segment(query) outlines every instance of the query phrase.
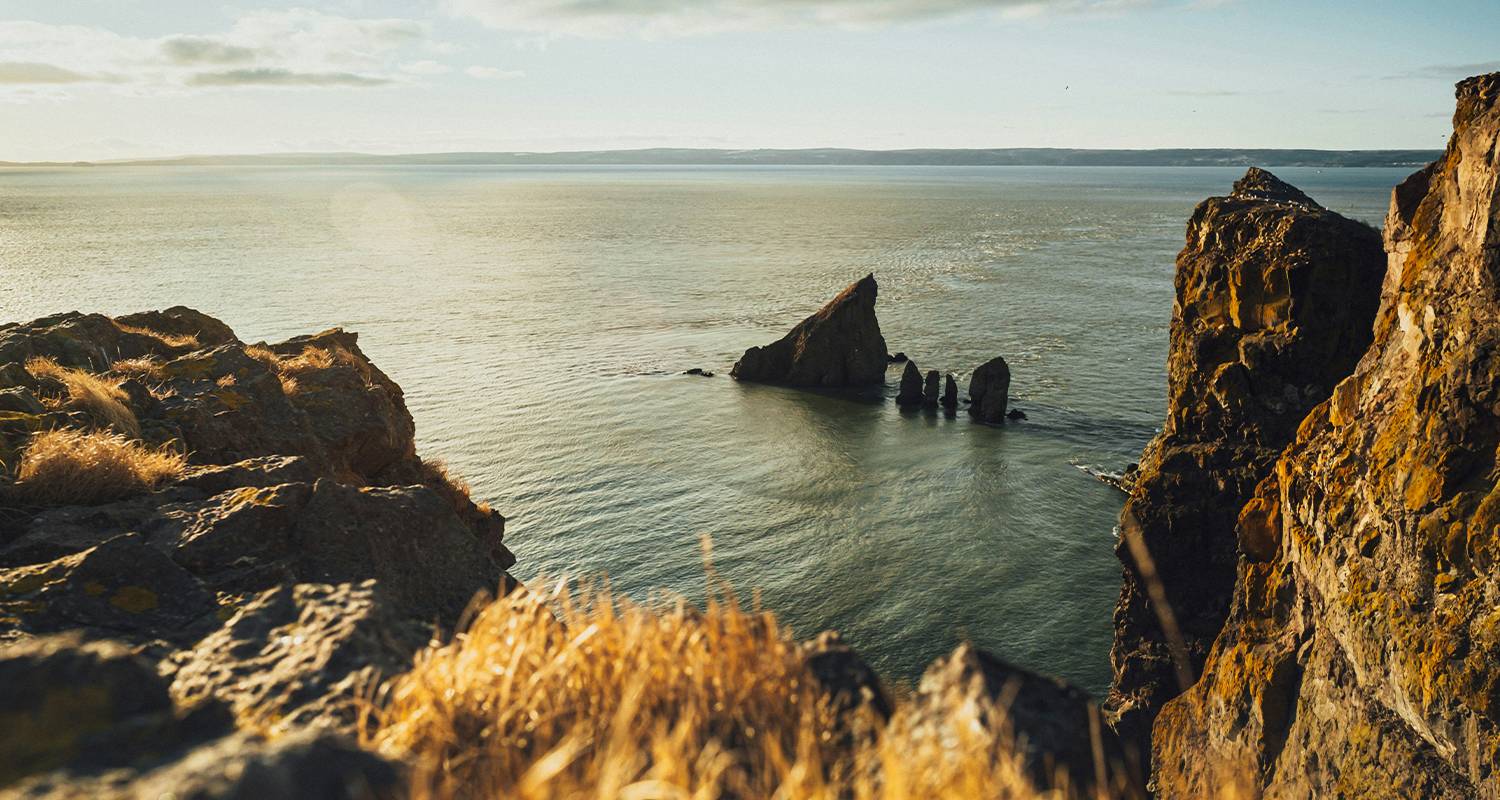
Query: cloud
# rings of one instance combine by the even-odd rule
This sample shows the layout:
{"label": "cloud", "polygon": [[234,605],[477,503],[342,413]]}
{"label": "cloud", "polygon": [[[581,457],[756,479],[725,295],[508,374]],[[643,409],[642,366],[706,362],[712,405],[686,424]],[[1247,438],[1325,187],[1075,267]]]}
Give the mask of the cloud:
{"label": "cloud", "polygon": [[392,79],[346,72],[318,73],[296,72],[287,69],[262,67],[214,72],[197,73],[188,78],[186,85],[200,87],[235,87],[258,86],[285,87],[372,87],[392,84]]}
{"label": "cloud", "polygon": [[0,85],[23,85],[85,83],[98,81],[100,78],[50,64],[35,62],[0,62]]}
{"label": "cloud", "polygon": [[162,53],[171,63],[183,65],[222,65],[247,63],[256,60],[260,51],[252,47],[236,45],[212,38],[199,36],[173,36],[161,41],[160,46]]}
{"label": "cloud", "polygon": [[1053,13],[1109,13],[1150,6],[1196,7],[1201,0],[944,0],[445,0],[445,8],[454,15],[475,19],[492,28],[520,32],[605,37],[629,35],[678,36],[732,31],[814,26],[867,27],[902,22],[935,19],[969,13],[991,13],[1015,18]]}
{"label": "cloud", "polygon": [[418,58],[443,49],[426,22],[399,18],[354,18],[305,9],[251,11],[240,15],[226,30],[175,34],[156,38],[125,36],[103,28],[55,25],[26,21],[0,21],[0,85],[114,83],[119,91],[138,93],[181,91],[185,88],[222,90],[243,87],[322,88],[366,88],[394,84],[413,74],[434,74],[444,66]]}
{"label": "cloud", "polygon": [[503,70],[492,67],[475,65],[467,68],[464,73],[476,79],[491,80],[504,80],[521,78],[525,76],[525,72],[513,70]]}
{"label": "cloud", "polygon": [[1457,81],[1468,77],[1500,71],[1500,61],[1491,61],[1464,64],[1428,65],[1405,72],[1386,76],[1388,80],[1417,79]]}

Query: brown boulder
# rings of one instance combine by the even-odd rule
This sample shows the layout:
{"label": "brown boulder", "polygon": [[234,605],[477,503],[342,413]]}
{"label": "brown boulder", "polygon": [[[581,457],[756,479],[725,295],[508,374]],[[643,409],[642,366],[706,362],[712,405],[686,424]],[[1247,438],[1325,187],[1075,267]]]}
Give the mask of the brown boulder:
{"label": "brown boulder", "polygon": [[1005,358],[997,356],[976,369],[970,381],[969,391],[971,402],[970,411],[979,421],[987,423],[999,423],[1005,420],[1008,403],[1008,394],[1011,374]]}

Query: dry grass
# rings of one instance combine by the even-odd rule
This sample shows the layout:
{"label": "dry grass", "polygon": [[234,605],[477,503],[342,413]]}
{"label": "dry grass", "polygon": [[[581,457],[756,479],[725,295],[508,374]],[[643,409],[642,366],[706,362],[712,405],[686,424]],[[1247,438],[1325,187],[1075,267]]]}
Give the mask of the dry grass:
{"label": "dry grass", "polygon": [[152,449],[114,433],[60,429],[39,433],[33,436],[21,456],[12,494],[21,502],[41,505],[96,504],[154,490],[165,482],[179,478],[185,470],[186,460],[182,455],[167,449]]}
{"label": "dry grass", "polygon": [[32,358],[26,364],[26,368],[35,378],[58,380],[65,388],[66,396],[42,398],[51,406],[84,412],[100,425],[106,425],[132,437],[141,435],[138,420],[127,404],[128,397],[115,380],[80,370],[61,366],[49,358]]}
{"label": "dry grass", "polygon": [[797,645],[771,614],[742,609],[727,592],[719,592],[702,611],[679,603],[639,606],[598,588],[559,585],[545,596],[522,592],[485,607],[452,643],[420,654],[414,670],[387,687],[384,706],[372,712],[364,731],[365,742],[414,765],[415,798],[513,798],[517,800],[614,800],[618,798],[881,800],[1044,797],[1026,779],[1013,748],[980,722],[972,694],[944,698],[940,724],[904,704],[885,727],[867,710],[840,721],[824,701]]}
{"label": "dry grass", "polygon": [[151,337],[171,347],[178,348],[191,348],[196,349],[200,347],[200,342],[197,336],[189,334],[183,335],[166,333],[115,321],[116,327],[123,332]]}
{"label": "dry grass", "polygon": [[314,371],[329,369],[337,364],[346,364],[361,367],[356,358],[341,347],[325,348],[308,345],[296,356],[280,356],[264,345],[252,345],[245,348],[246,354],[272,368],[280,379],[284,395],[289,397],[294,396],[302,390],[297,377]]}
{"label": "dry grass", "polygon": [[471,487],[466,481],[452,473],[444,461],[421,459],[422,484],[436,491],[446,499],[461,516],[467,513],[471,505],[478,508],[484,514],[493,513],[489,503],[473,500]]}
{"label": "dry grass", "polygon": [[129,378],[133,378],[148,382],[159,382],[165,380],[167,376],[165,365],[160,359],[154,356],[145,356],[137,358],[117,360],[110,367],[110,372]]}

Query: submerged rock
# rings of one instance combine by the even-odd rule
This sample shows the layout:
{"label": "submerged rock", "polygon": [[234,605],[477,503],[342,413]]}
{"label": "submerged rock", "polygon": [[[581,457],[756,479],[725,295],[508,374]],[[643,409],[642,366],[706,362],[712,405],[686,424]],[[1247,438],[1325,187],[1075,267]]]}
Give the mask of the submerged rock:
{"label": "submerged rock", "polygon": [[934,408],[938,407],[940,387],[940,373],[936,370],[931,370],[926,373],[922,397],[922,405],[928,408]]}
{"label": "submerged rock", "polygon": [[903,352],[899,352],[892,355],[888,356],[888,361],[891,363],[903,363],[908,361],[908,356]]}
{"label": "submerged rock", "polygon": [[[1460,82],[1452,137],[1442,158],[1395,188],[1384,233],[1389,262],[1370,347],[1328,400],[1276,430],[1295,427],[1295,437],[1245,499],[1227,510],[1241,546],[1232,606],[1195,687],[1163,708],[1153,734],[1161,797],[1184,798],[1211,795],[1226,773],[1241,777],[1249,795],[1466,798],[1500,796],[1500,731],[1496,704],[1500,657],[1495,598],[1500,591],[1500,497],[1494,462],[1500,428],[1500,251],[1495,247],[1500,213],[1500,72]],[[1354,314],[1364,297],[1332,288],[1311,306],[1335,319]],[[1143,481],[1149,480],[1154,463],[1143,464]],[[1326,248],[1303,241],[1312,253]]]}
{"label": "submerged rock", "polygon": [[899,406],[915,406],[921,404],[923,387],[921,373],[914,361],[907,361],[903,372],[896,401]]}
{"label": "submerged rock", "polygon": [[955,376],[950,373],[945,376],[945,383],[941,403],[945,408],[951,411],[957,407],[958,403],[958,391]]}
{"label": "submerged rock", "polygon": [[1111,657],[1115,675],[1107,707],[1118,731],[1143,741],[1161,704],[1192,684],[1227,614],[1235,576],[1236,517],[1308,411],[1327,398],[1337,383],[1350,373],[1368,344],[1386,263],[1376,230],[1327,210],[1264,170],[1250,169],[1227,197],[1211,198],[1198,205],[1187,226],[1186,244],[1178,257],[1168,367],[1168,417],[1159,435],[1146,447],[1138,476],[1121,515],[1116,552],[1125,567]]}
{"label": "submerged rock", "polygon": [[1025,412],[1019,409],[1012,408],[1005,415],[1008,420],[1015,421],[1025,420],[1028,418]]}
{"label": "submerged rock", "polygon": [[976,368],[970,381],[969,392],[971,403],[970,413],[982,422],[991,423],[999,423],[1005,419],[1008,402],[1008,393],[1010,382],[1010,370],[1004,357],[997,357]]}
{"label": "submerged rock", "polygon": [[781,339],[769,345],[749,348],[734,366],[731,375],[738,380],[810,387],[851,387],[883,383],[887,361],[887,349],[874,311],[878,290],[874,275],[869,275],[847,288],[815,314],[800,323]]}
{"label": "submerged rock", "polygon": [[683,372],[684,375],[706,377],[710,378],[715,376],[715,373],[701,368],[691,368]]}

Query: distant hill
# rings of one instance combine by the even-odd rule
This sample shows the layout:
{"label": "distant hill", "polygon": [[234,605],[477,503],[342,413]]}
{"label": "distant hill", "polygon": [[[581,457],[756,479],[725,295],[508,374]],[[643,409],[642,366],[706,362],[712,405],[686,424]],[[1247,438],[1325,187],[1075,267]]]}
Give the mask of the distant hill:
{"label": "distant hill", "polygon": [[2,166],[257,166],[423,165],[822,165],[849,166],[1142,166],[1389,167],[1418,168],[1440,157],[1440,150],[1207,149],[1100,150],[1040,148],[866,150],[844,149],[742,149],[649,149],[537,153],[515,152],[476,152],[379,155],[352,153],[303,153],[209,156],[94,162],[31,164],[0,162]]}

